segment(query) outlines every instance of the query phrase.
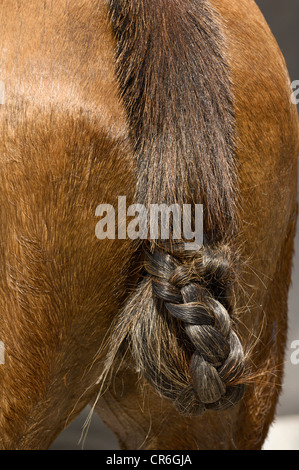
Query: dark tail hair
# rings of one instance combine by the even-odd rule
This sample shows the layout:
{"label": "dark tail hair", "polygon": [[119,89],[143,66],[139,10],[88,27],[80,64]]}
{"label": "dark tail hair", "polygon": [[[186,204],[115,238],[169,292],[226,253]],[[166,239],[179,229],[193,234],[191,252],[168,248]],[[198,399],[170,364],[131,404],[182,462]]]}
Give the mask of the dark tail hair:
{"label": "dark tail hair", "polygon": [[[241,343],[235,331],[234,311],[235,305],[235,285],[239,262],[232,241],[237,229],[237,172],[234,155],[234,107],[225,41],[220,19],[207,0],[109,0],[111,20],[117,43],[116,67],[121,94],[126,109],[136,160],[137,181],[136,200],[148,207],[152,203],[204,204],[204,244],[200,250],[191,253],[180,249],[181,244],[166,245],[158,241],[147,245],[144,263],[145,274],[114,325],[113,348],[119,349],[120,338],[128,344],[139,371],[156,390],[173,401],[182,413],[195,414],[207,408],[226,409],[239,401],[244,393],[244,355]],[[110,365],[114,357],[112,352],[108,361]]]}

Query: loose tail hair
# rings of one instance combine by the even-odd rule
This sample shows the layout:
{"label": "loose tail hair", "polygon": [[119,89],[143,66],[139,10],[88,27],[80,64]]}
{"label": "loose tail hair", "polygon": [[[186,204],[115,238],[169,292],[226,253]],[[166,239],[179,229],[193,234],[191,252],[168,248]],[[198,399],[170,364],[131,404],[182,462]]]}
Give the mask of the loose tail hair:
{"label": "loose tail hair", "polygon": [[233,98],[224,33],[220,19],[207,0],[109,0],[110,17],[117,44],[116,59],[117,75],[122,99],[125,106],[135,158],[137,179],[136,200],[149,208],[150,204],[204,204],[204,245],[195,252],[185,251],[179,241],[168,245],[159,240],[142,243],[145,253],[141,279],[116,321],[111,341],[112,347],[107,363],[111,365],[121,344],[128,346],[139,372],[161,395],[172,400],[181,414],[194,415],[209,409],[223,410],[237,403],[244,394],[245,359],[242,344],[236,332],[235,311],[235,294],[239,261],[232,241],[238,229],[237,212],[238,203],[237,170],[234,149],[235,131]]}

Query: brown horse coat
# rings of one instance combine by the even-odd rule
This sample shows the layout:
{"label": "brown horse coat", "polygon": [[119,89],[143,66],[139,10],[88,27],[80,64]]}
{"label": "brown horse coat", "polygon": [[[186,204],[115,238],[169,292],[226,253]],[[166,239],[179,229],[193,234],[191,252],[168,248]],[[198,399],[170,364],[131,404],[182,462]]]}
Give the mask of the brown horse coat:
{"label": "brown horse coat", "polygon": [[[5,103],[0,106],[0,260],[0,340],[5,344],[5,364],[0,366],[0,449],[46,449],[90,401],[118,438],[122,449],[260,449],[273,418],[281,386],[287,326],[287,301],[296,220],[298,119],[284,60],[263,17],[252,0],[189,0],[123,1],[56,0],[2,1],[0,14],[1,34],[0,78],[5,88]],[[117,196],[126,195],[128,202],[204,203],[205,213],[206,251],[182,260],[175,252],[151,247],[154,261],[144,262],[143,244],[130,240],[98,240],[95,235],[95,208],[103,202],[116,206]],[[222,307],[229,325],[224,335],[224,326],[198,329],[190,333],[190,321],[174,320],[161,293],[162,287],[181,297],[169,303],[185,310],[191,302],[213,315],[211,301]],[[100,397],[98,379],[111,364],[112,377],[102,385]],[[217,338],[207,353],[200,341],[211,333]],[[179,281],[164,273],[170,266],[182,275]],[[218,263],[222,266],[220,288],[215,288]],[[230,353],[238,340],[241,346],[232,359]],[[227,349],[214,354],[221,341]],[[190,284],[197,294],[188,300]]]}

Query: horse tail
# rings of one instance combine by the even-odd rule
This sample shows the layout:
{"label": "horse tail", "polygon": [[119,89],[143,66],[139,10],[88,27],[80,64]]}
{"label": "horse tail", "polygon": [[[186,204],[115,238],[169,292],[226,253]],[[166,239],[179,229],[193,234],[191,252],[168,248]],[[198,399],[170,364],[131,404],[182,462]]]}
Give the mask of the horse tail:
{"label": "horse tail", "polygon": [[141,242],[145,250],[143,265],[144,270],[139,283],[124,307],[115,326],[113,345],[119,349],[119,338],[128,346],[140,374],[161,394],[172,401],[180,412],[193,415],[208,409],[222,410],[236,404],[244,395],[245,354],[237,331],[236,296],[240,263],[234,242],[238,227],[238,178],[235,157],[235,131],[234,100],[227,56],[227,47],[221,19],[208,0],[109,0],[110,18],[116,40],[116,67],[121,96],[126,111],[134,153],[137,178],[136,200],[149,209],[151,204],[202,204],[204,211],[204,227],[203,244],[199,249],[187,250],[182,240],[166,243],[159,239]]}

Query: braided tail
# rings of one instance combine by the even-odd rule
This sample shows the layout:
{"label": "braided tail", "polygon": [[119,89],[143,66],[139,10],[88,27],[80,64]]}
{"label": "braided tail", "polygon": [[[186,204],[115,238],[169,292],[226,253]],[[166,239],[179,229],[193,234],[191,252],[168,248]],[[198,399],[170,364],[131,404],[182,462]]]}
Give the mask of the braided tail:
{"label": "braided tail", "polygon": [[[190,384],[175,393],[175,404],[184,413],[191,413],[195,410],[207,408],[211,409],[224,410],[237,403],[243,396],[246,386],[241,382],[245,369],[243,348],[237,335],[232,328],[232,318],[234,310],[233,291],[235,278],[230,251],[228,246],[223,245],[214,250],[205,247],[190,260],[183,262],[168,253],[161,250],[156,251],[152,254],[148,252],[145,267],[151,279],[153,294],[160,303],[159,308],[182,324],[189,340],[192,353],[189,372],[191,380]],[[161,393],[165,388],[160,375],[145,369],[144,374]],[[157,368],[156,362],[152,367]]]}
{"label": "braided tail", "polygon": [[238,230],[238,175],[235,157],[235,133],[234,102],[225,34],[225,26],[210,0],[108,0],[109,16],[116,43],[116,73],[122,102],[125,108],[136,171],[136,202],[149,209],[151,204],[204,204],[204,247],[193,253],[167,247],[161,240],[142,241],[143,247],[150,245],[144,260],[145,273],[135,291],[127,301],[114,326],[111,354],[107,363],[111,365],[121,344],[127,344],[139,371],[152,386],[165,397],[172,400],[182,413],[196,414],[206,409],[222,410],[237,403],[244,394],[244,354],[235,323],[236,275],[238,264],[232,242]]}
{"label": "braided tail", "polygon": [[147,249],[144,262],[145,274],[114,323],[110,351],[101,381],[105,381],[108,373],[112,376],[113,367],[121,361],[126,349],[130,351],[136,370],[159,394],[172,401],[179,412],[187,416],[195,416],[207,410],[225,410],[237,404],[242,398],[246,390],[246,378],[248,374],[243,348],[237,333],[235,302],[238,268],[239,264],[234,251],[226,244],[218,244],[214,247],[204,246],[193,254],[182,251],[174,252],[158,247]]}

